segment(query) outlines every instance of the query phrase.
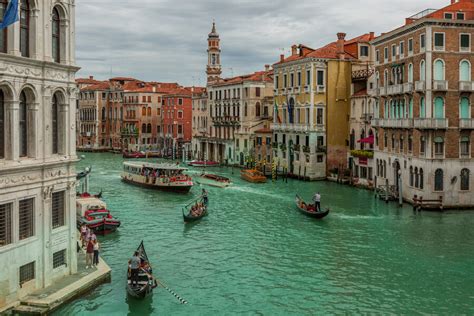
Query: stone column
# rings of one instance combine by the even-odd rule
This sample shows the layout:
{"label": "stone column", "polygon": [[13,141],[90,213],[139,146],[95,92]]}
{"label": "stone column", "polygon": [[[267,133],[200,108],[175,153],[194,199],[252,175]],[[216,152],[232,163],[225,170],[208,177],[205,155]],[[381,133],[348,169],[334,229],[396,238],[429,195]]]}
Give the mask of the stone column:
{"label": "stone column", "polygon": [[38,152],[39,144],[41,140],[41,135],[40,130],[38,127],[38,123],[39,103],[32,103],[27,105],[27,132],[28,146],[27,150],[28,154],[28,157],[33,158],[39,158]]}
{"label": "stone column", "polygon": [[20,49],[20,41],[19,43],[20,38],[19,33],[20,35],[20,23],[18,22],[9,26],[7,32],[8,33],[7,37],[8,45],[7,44],[8,50],[8,54],[15,56],[21,56]]}
{"label": "stone column", "polygon": [[6,125],[6,136],[5,153],[6,159],[11,160],[19,160],[19,101],[5,101],[6,111],[5,123]]}
{"label": "stone column", "polygon": [[[69,260],[68,265],[70,274],[76,274],[78,269],[77,248],[77,241],[76,218],[76,202],[75,181],[73,181],[68,184],[68,190],[66,194],[66,214],[67,224],[69,228],[69,237],[70,241],[68,249],[68,256]],[[72,169],[74,171],[75,168],[73,166]]]}
{"label": "stone column", "polygon": [[43,189],[43,201],[42,205],[43,211],[42,236],[43,252],[43,267],[41,271],[43,275],[42,282],[42,286],[45,287],[49,286],[52,283],[51,276],[52,267],[50,263],[51,249],[51,240],[52,220],[51,215],[53,186],[44,186]]}
{"label": "stone column", "polygon": [[69,113],[69,103],[60,103],[58,111],[58,136],[59,154],[64,155],[69,155],[70,150],[69,143],[69,137],[70,133],[69,131],[70,127],[69,120],[70,122]]}
{"label": "stone column", "polygon": [[41,11],[37,8],[33,8],[31,11],[30,16],[30,33],[29,46],[31,59],[40,60],[42,55],[41,54],[40,44],[41,42],[40,34],[38,33],[39,25],[42,25],[39,16],[39,11]]}

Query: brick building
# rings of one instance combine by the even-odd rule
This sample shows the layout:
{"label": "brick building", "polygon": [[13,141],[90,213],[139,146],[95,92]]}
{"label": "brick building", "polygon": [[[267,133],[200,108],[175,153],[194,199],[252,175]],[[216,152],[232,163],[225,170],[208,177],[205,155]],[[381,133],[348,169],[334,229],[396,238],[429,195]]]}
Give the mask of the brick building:
{"label": "brick building", "polygon": [[408,201],[412,201],[415,195],[428,199],[442,198],[445,207],[474,207],[473,181],[471,175],[473,167],[471,158],[474,126],[472,100],[473,84],[472,75],[473,49],[472,36],[474,29],[474,0],[453,0],[450,5],[439,10],[427,10],[406,19],[404,26],[383,34],[371,42],[375,48],[377,97],[376,111],[380,114],[371,124],[377,128],[375,158],[377,183],[390,185]]}

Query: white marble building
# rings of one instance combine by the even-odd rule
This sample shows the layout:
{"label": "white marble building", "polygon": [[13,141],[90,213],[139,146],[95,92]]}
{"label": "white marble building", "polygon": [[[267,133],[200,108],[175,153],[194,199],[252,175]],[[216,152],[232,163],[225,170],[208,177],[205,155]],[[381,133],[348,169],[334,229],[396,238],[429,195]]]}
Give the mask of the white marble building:
{"label": "white marble building", "polygon": [[[75,148],[75,113],[77,89],[74,79],[78,69],[75,65],[75,0],[20,0],[20,21],[0,31],[0,309],[33,291],[50,285],[62,277],[77,272],[76,243],[75,188],[75,163],[77,159]],[[0,5],[0,20],[8,2],[1,0]]]}

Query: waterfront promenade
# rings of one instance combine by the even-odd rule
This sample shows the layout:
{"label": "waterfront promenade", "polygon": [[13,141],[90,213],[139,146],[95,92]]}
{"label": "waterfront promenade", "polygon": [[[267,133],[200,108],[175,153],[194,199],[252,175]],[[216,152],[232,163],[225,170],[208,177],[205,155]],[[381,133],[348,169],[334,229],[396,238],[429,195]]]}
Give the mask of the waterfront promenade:
{"label": "waterfront promenade", "polygon": [[[112,269],[112,281],[57,310],[54,315],[167,315],[248,314],[282,315],[364,313],[389,314],[474,314],[472,275],[474,271],[472,260],[474,213],[470,211],[437,213],[424,212],[414,213],[409,205],[399,208],[375,198],[373,192],[327,182],[302,182],[289,179],[287,183],[250,184],[241,180],[237,169],[221,168],[209,170],[232,178],[234,185],[228,189],[208,188],[210,199],[209,217],[194,225],[183,225],[181,207],[201,193],[198,185],[187,196],[144,189],[122,183],[120,177],[123,160],[120,155],[104,154],[85,154],[86,158],[79,164],[78,170],[92,164],[91,189],[93,193],[102,190],[108,207],[123,223],[116,234],[100,237],[103,256]],[[156,276],[190,303],[183,305],[165,290],[158,287],[150,300],[138,301],[127,298],[125,287],[127,260],[143,238]],[[322,221],[315,221],[297,212],[294,206],[294,194],[298,193],[308,200],[315,191],[321,191],[323,207],[331,207],[331,214]],[[202,170],[190,169],[189,174],[197,176]]]}

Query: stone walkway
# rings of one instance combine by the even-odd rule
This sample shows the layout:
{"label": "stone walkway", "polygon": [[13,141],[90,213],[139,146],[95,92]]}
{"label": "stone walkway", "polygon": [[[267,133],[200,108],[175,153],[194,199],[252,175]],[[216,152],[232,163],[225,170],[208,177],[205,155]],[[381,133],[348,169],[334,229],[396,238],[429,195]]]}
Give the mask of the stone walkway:
{"label": "stone walkway", "polygon": [[78,273],[68,276],[56,282],[52,285],[48,287],[35,292],[22,299],[19,306],[14,309],[12,313],[25,314],[43,315],[48,313],[74,298],[84,294],[93,288],[102,283],[110,281],[111,268],[100,257],[99,266],[86,269],[85,260],[85,254],[82,250],[78,255]]}

